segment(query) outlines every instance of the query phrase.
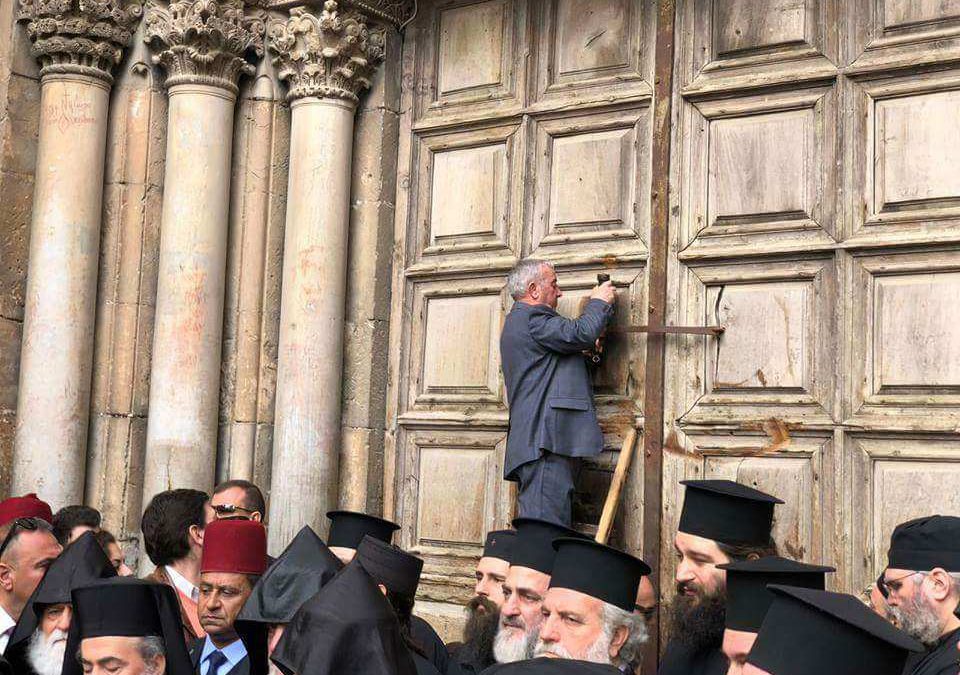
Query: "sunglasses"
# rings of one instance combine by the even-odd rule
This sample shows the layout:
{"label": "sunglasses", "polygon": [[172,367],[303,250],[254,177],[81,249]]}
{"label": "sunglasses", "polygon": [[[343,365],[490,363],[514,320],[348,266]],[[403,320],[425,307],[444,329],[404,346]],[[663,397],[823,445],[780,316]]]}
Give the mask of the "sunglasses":
{"label": "sunglasses", "polygon": [[39,529],[40,525],[37,518],[29,517],[25,518],[20,518],[16,519],[10,528],[0,547],[0,559],[18,533],[24,531],[35,531]]}
{"label": "sunglasses", "polygon": [[888,581],[885,578],[885,573],[881,573],[877,581],[877,587],[884,599],[888,599],[891,591],[890,584],[897,584],[897,589],[899,586],[899,582],[919,572],[911,571],[895,579]]}
{"label": "sunglasses", "polygon": [[[220,504],[212,507],[215,512],[217,518],[221,520],[249,520],[256,511],[235,505],[231,504]],[[243,515],[245,513],[250,515]]]}

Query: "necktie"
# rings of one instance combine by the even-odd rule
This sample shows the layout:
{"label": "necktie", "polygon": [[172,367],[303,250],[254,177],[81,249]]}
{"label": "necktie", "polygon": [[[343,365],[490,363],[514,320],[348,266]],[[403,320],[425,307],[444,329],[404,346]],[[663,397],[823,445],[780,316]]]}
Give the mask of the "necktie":
{"label": "necktie", "polygon": [[227,660],[223,653],[219,650],[214,650],[208,655],[207,660],[208,667],[206,675],[220,675],[220,669],[223,664],[227,662]]}

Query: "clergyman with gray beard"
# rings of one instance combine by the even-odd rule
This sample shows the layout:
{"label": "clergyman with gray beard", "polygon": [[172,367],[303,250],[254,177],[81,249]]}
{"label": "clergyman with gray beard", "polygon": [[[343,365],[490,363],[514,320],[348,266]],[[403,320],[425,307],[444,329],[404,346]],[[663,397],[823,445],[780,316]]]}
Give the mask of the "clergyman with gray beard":
{"label": "clergyman with gray beard", "polygon": [[775,504],[783,503],[777,498],[741,484],[726,480],[682,481],[687,488],[674,545],[677,557],[676,596],[669,608],[670,639],[660,666],[659,675],[726,675],[730,664],[722,650],[726,603],[726,572],[716,566],[728,563],[776,555],[776,546],[771,537]]}
{"label": "clergyman with gray beard", "polygon": [[960,639],[960,621],[954,613],[960,602],[960,518],[936,515],[913,520],[897,525],[891,537],[887,568],[877,582],[886,593],[890,617],[902,630],[924,645],[927,651],[908,659],[905,675],[956,675],[958,659],[957,644]]}

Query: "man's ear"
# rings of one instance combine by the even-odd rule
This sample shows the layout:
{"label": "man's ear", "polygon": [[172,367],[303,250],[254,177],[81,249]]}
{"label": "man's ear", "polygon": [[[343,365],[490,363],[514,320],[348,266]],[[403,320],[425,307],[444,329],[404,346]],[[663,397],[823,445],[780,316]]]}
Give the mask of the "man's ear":
{"label": "man's ear", "polygon": [[193,543],[202,548],[203,544],[204,534],[204,529],[195,524],[190,526],[189,531],[188,529],[189,536]]}
{"label": "man's ear", "polygon": [[625,626],[619,626],[616,630],[610,644],[609,650],[609,654],[612,659],[618,656],[629,635],[629,629]]}
{"label": "man's ear", "polygon": [[4,591],[11,592],[13,588],[15,570],[7,563],[0,563],[0,587],[2,587]]}
{"label": "man's ear", "polygon": [[756,552],[752,552],[748,554],[746,559],[752,561],[759,560],[761,556],[757,553]]}
{"label": "man's ear", "polygon": [[384,584],[378,584],[378,586],[381,592],[384,596],[387,596],[388,591]]}
{"label": "man's ear", "polygon": [[937,568],[933,569],[928,575],[933,582],[930,592],[934,600],[943,601],[950,597],[954,585],[953,580],[947,572],[942,568]]}
{"label": "man's ear", "polygon": [[262,513],[258,511],[254,511],[251,516],[251,520],[257,522],[263,522],[263,515]]}

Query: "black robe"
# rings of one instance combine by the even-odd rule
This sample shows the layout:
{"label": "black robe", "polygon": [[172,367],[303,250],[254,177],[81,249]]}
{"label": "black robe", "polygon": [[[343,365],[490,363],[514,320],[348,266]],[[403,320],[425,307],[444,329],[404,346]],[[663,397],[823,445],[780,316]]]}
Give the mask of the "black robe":
{"label": "black robe", "polygon": [[413,639],[423,650],[426,657],[440,673],[446,673],[449,665],[450,657],[445,645],[439,636],[429,623],[413,614],[410,618],[410,632]]}
{"label": "black robe", "polygon": [[671,641],[668,645],[660,664],[658,675],[726,675],[729,668],[729,661],[719,647],[706,650],[696,651],[675,641]]}
{"label": "black robe", "polygon": [[534,659],[505,664],[497,664],[485,670],[483,675],[622,675],[615,666],[602,664],[590,663],[583,661],[563,659],[537,658]]}
{"label": "black robe", "polygon": [[935,646],[923,653],[911,655],[907,660],[903,675],[957,675],[960,664],[960,652],[957,648],[957,644],[960,639],[960,629],[956,629],[939,640]]}
{"label": "black robe", "polygon": [[395,612],[367,571],[356,561],[345,567],[312,598],[302,605],[287,626],[272,655],[272,659],[284,674],[311,675],[415,675],[417,671],[414,661],[406,647]]}
{"label": "black robe", "polygon": [[475,654],[475,650],[467,647],[464,643],[458,642],[447,645],[450,661],[445,675],[477,675],[495,664],[492,654],[492,652],[486,660],[480,658]]}

